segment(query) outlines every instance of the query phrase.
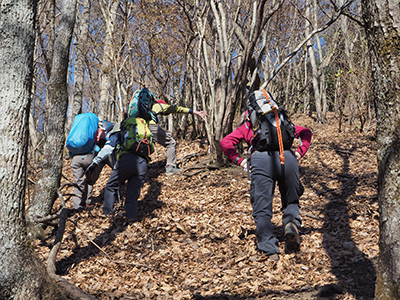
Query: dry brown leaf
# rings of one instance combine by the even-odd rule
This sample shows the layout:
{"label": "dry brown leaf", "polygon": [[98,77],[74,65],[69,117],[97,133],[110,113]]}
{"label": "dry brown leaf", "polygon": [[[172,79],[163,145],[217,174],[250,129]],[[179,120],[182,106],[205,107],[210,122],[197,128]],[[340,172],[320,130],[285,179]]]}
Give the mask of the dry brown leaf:
{"label": "dry brown leaf", "polygon": [[[300,200],[303,221],[301,231],[302,245],[299,253],[285,253],[279,192],[276,189],[273,207],[273,219],[274,229],[280,241],[280,261],[276,263],[261,255],[256,249],[257,241],[249,194],[249,182],[241,169],[233,168],[203,172],[191,177],[179,176],[165,177],[163,162],[165,155],[164,149],[158,146],[148,170],[147,179],[138,202],[139,222],[132,224],[125,223],[123,207],[111,220],[101,217],[104,186],[111,171],[109,167],[104,168],[93,192],[96,202],[94,210],[73,216],[67,226],[62,249],[58,254],[58,267],[63,277],[101,300],[123,299],[193,299],[194,294],[205,296],[229,295],[230,299],[252,297],[260,299],[311,299],[310,294],[320,286],[336,284],[344,289],[345,293],[335,295],[335,300],[358,299],[372,300],[374,289],[374,268],[379,252],[378,241],[379,237],[376,166],[376,160],[373,155],[376,149],[375,142],[344,124],[344,130],[338,135],[335,116],[331,116],[329,124],[316,124],[312,118],[302,115],[291,117],[297,125],[309,127],[314,133],[311,147],[306,155],[300,162],[300,176],[306,190]],[[190,143],[181,140],[177,149],[178,160],[193,152],[205,155],[182,163],[182,167],[190,166],[207,156],[207,148],[201,148],[198,141]],[[50,234],[42,241],[34,241],[33,246],[43,261],[47,259],[55,235]],[[65,161],[64,175],[72,179],[69,161]],[[124,200],[127,186],[122,186],[121,195]],[[92,241],[103,250],[97,248]]]}

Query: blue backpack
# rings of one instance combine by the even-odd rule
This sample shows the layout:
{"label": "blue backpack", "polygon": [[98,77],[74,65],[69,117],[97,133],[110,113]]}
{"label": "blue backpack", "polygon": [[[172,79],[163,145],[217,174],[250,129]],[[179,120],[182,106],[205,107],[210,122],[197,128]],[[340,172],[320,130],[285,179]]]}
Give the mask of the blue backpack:
{"label": "blue backpack", "polygon": [[76,116],[73,123],[69,134],[67,138],[66,147],[73,155],[90,153],[94,150],[96,134],[98,129],[99,119],[94,113],[84,113]]}
{"label": "blue backpack", "polygon": [[154,96],[147,88],[143,88],[143,89],[136,91],[133,95],[128,104],[127,113],[127,117],[143,118],[147,121],[152,120],[157,123],[157,118],[153,111],[152,112],[152,107],[155,102]]}

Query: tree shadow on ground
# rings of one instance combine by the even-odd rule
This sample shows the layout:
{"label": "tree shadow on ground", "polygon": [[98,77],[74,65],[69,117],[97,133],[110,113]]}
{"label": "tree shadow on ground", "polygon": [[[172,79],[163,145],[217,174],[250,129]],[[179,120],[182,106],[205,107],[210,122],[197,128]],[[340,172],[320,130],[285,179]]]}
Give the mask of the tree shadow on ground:
{"label": "tree shadow on ground", "polygon": [[[123,206],[126,195],[126,183],[120,187],[120,201],[117,199],[115,203],[115,212],[110,226],[103,231],[100,235],[95,238],[86,247],[80,247],[74,232],[71,237],[75,244],[75,248],[72,254],[56,262],[56,274],[61,275],[67,275],[70,269],[78,265],[80,261],[98,255],[102,248],[112,243],[118,234],[124,231],[129,224],[126,220]],[[157,178],[163,173],[156,163],[156,165],[149,165],[148,171],[146,180],[149,184],[148,192],[144,196],[138,203],[138,211],[137,222],[141,222],[144,218],[152,218],[155,210],[162,207],[163,203],[157,200],[161,190],[162,185]],[[104,188],[98,197],[93,197],[93,203],[97,204],[96,207],[101,210],[104,197]],[[92,218],[96,218],[96,216],[92,214]]]}
{"label": "tree shadow on ground", "polygon": [[[271,290],[265,293],[248,295],[240,294],[218,294],[203,296],[199,294],[194,295],[195,299],[209,300],[220,299],[240,300],[245,299],[274,299],[278,300],[301,299],[331,300],[346,292],[360,300],[374,299],[375,284],[376,276],[375,262],[368,258],[357,246],[352,237],[352,229],[350,225],[350,219],[356,219],[360,214],[355,213],[349,208],[351,199],[360,183],[367,178],[374,177],[375,174],[365,174],[358,176],[350,175],[350,161],[349,157],[356,149],[349,149],[344,153],[337,144],[333,146],[342,161],[340,173],[323,162],[322,165],[323,169],[300,167],[300,174],[305,185],[319,195],[324,195],[327,201],[321,212],[325,216],[322,227],[314,228],[302,227],[299,234],[303,235],[317,231],[323,233],[323,246],[331,261],[331,272],[338,279],[338,284],[327,284],[323,286],[308,286],[303,289],[294,289],[289,291]],[[284,242],[284,227],[274,225],[273,230],[280,242]],[[255,234],[255,231],[242,228],[242,232],[238,237],[242,239],[251,234]],[[327,184],[334,177],[340,184],[338,188],[333,189]],[[306,174],[314,174],[313,178],[318,178],[318,185]],[[370,205],[377,199],[368,200]]]}
{"label": "tree shadow on ground", "polygon": [[[333,145],[336,154],[340,156],[342,160],[342,169],[340,173],[337,172],[321,160],[323,171],[312,169],[302,169],[300,174],[314,174],[319,180],[318,185],[313,184],[307,176],[303,176],[305,184],[311,188],[319,195],[324,195],[329,202],[325,206],[322,212],[324,215],[324,223],[322,228],[323,238],[323,246],[331,260],[331,272],[335,275],[339,282],[339,287],[351,294],[358,299],[373,299],[374,295],[376,275],[376,270],[374,264],[356,245],[352,237],[350,222],[350,218],[357,218],[356,214],[350,215],[349,202],[350,198],[355,192],[358,185],[363,178],[362,177],[352,176],[349,172],[349,156],[355,149],[350,149],[346,152],[340,151],[339,145]],[[336,178],[340,183],[339,187],[333,189],[326,185],[332,178]]]}

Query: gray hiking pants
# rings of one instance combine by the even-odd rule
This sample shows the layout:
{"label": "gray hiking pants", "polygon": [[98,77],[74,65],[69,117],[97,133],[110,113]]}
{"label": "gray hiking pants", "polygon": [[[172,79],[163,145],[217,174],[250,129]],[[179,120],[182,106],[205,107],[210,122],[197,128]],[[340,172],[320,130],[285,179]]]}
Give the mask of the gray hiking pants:
{"label": "gray hiking pants", "polygon": [[254,152],[251,158],[251,186],[250,195],[253,211],[253,215],[256,225],[256,233],[258,240],[258,248],[268,255],[279,253],[278,240],[274,234],[271,220],[272,216],[272,204],[276,182],[278,182],[280,192],[283,215],[282,222],[284,227],[288,222],[292,222],[299,228],[301,225],[301,221],[299,209],[299,197],[303,194],[303,189],[299,177],[298,162],[294,155],[289,149],[284,152],[285,162],[283,170],[281,164],[279,157],[279,151]]}
{"label": "gray hiking pants", "polygon": [[74,209],[78,209],[86,205],[91,203],[91,196],[94,182],[86,179],[84,173],[87,167],[91,164],[93,157],[92,152],[87,154],[79,155],[74,155],[72,158],[71,166],[74,182],[78,187],[74,187],[73,206]]}
{"label": "gray hiking pants", "polygon": [[128,180],[127,192],[125,206],[127,219],[137,220],[137,199],[139,198],[141,189],[144,183],[147,170],[147,160],[133,153],[126,153],[117,162],[110,176],[105,188],[103,208],[103,214],[105,215],[114,212],[114,207],[115,197],[120,186],[127,180]]}
{"label": "gray hiking pants", "polygon": [[149,124],[149,128],[153,135],[153,140],[158,143],[164,147],[166,147],[166,166],[170,165],[171,166],[176,167],[176,142],[173,138],[171,134],[158,125],[154,124]]}

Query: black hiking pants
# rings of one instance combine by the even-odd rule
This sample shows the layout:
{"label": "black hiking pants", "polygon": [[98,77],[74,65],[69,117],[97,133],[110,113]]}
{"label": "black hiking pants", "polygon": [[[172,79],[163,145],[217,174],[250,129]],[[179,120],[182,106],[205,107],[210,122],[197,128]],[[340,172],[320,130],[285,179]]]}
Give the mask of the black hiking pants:
{"label": "black hiking pants", "polygon": [[103,208],[103,214],[107,215],[114,212],[115,194],[116,196],[120,186],[126,181],[128,181],[127,188],[127,193],[125,203],[126,215],[128,219],[136,220],[137,216],[137,199],[139,198],[141,189],[144,183],[147,170],[147,160],[133,153],[126,153],[117,162],[110,176],[105,188]]}

